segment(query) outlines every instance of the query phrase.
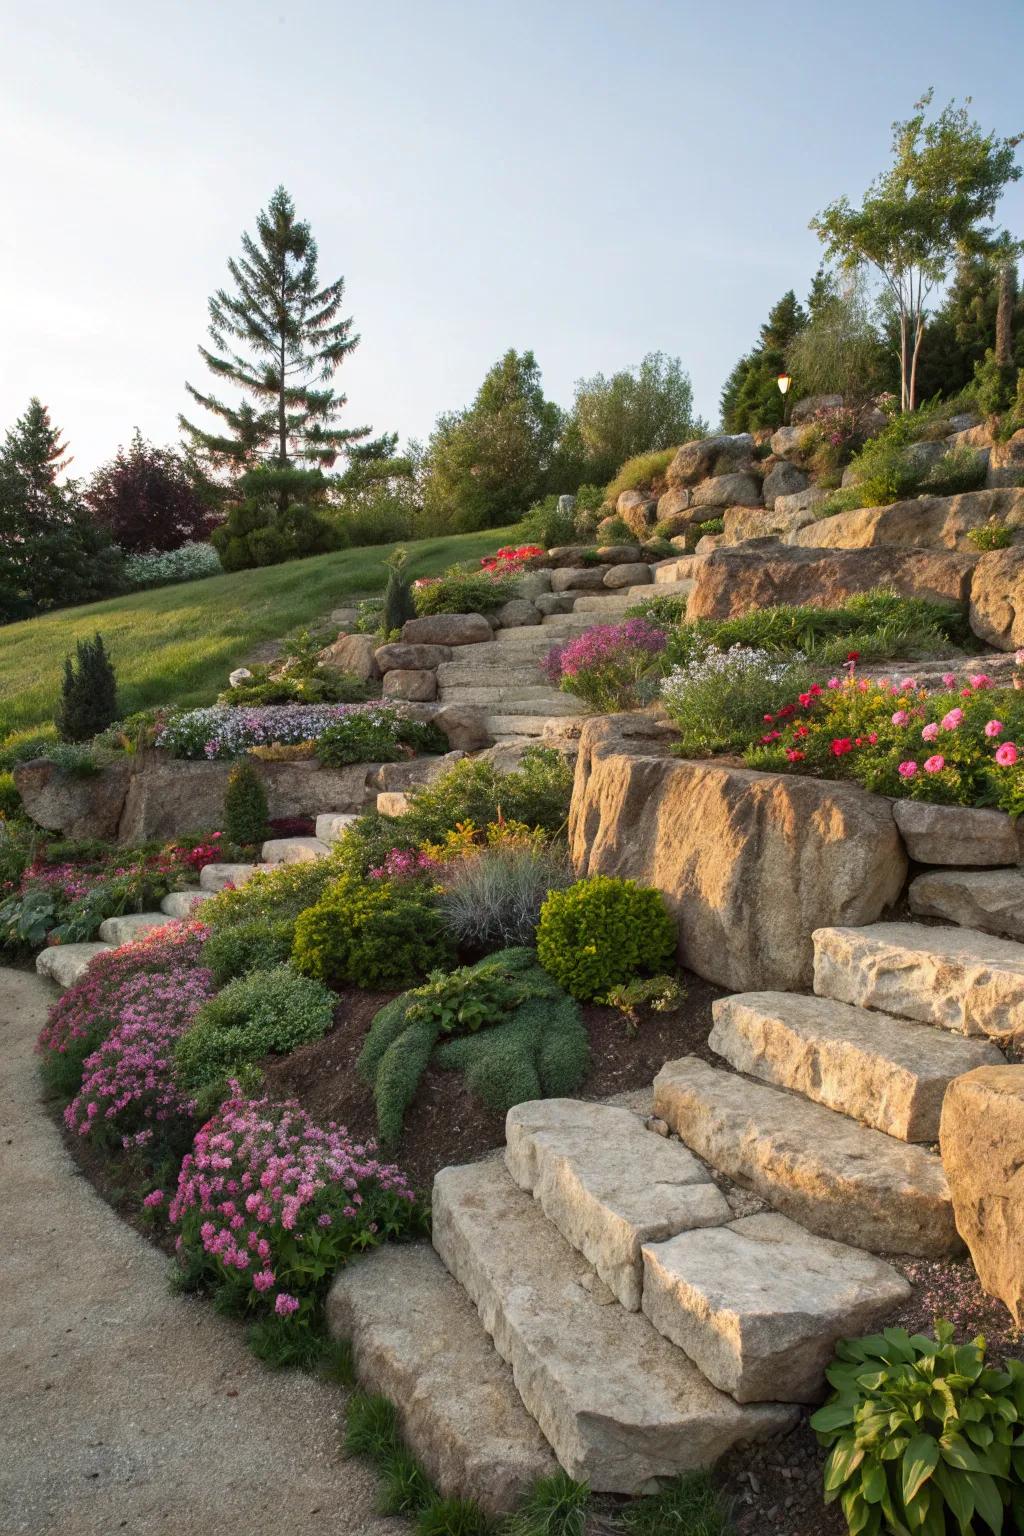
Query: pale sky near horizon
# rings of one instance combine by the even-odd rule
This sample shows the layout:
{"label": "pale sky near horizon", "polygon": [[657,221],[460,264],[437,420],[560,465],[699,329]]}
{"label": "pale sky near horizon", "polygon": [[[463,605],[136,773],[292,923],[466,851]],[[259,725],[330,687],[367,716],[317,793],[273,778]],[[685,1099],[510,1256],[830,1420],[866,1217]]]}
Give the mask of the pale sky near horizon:
{"label": "pale sky near horizon", "polygon": [[[1024,129],[1024,0],[867,0],[786,7],[736,0],[721,9],[689,0],[427,0],[355,5],[352,0],[48,1],[0,0],[0,133],[5,211],[0,226],[0,432],[39,394],[68,438],[77,475],[90,472],[138,427],[157,443],[177,438],[177,413],[190,407],[183,383],[210,384],[195,348],[205,337],[207,296],[226,280],[225,262],[280,181],[318,237],[324,281],[343,272],[361,346],[340,372],[348,423],[425,438],[439,412],[469,403],[489,365],[509,346],[535,350],[548,395],[567,406],[577,377],[634,364],[651,349],[680,356],[693,379],[698,410],[714,421],[723,379],[786,287],[804,296],[820,255],[807,219],[843,191],[856,200],[887,160],[891,124],[932,84],[938,103],[969,94],[982,125],[1007,135]],[[1024,181],[1009,189],[1000,220],[1024,235]]]}

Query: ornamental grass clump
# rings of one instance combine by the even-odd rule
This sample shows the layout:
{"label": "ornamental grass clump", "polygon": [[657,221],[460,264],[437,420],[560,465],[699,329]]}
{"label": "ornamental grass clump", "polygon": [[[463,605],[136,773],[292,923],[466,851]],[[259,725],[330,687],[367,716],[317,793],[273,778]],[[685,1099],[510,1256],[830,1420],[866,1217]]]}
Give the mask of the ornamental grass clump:
{"label": "ornamental grass clump", "polygon": [[656,693],[659,670],[657,660],[666,649],[666,632],[645,618],[636,617],[615,625],[598,625],[550,651],[542,664],[545,675],[552,684],[572,693],[594,710],[605,713],[642,707]]}
{"label": "ornamental grass clump", "polygon": [[675,957],[676,932],[661,892],[615,877],[597,875],[579,881],[564,890],[551,892],[541,910],[537,939],[537,956],[545,970],[572,996],[583,1002],[600,998],[638,976],[662,974]]}
{"label": "ornamental grass clump", "polygon": [[177,1250],[187,1284],[211,1287],[227,1310],[265,1321],[260,1345],[279,1362],[304,1358],[321,1329],[324,1297],[335,1272],[355,1254],[407,1233],[414,1220],[414,1195],[401,1169],[380,1160],[372,1143],[356,1143],[335,1123],[321,1128],[297,1104],[234,1096],[201,1128],[183,1162],[168,1216],[178,1229]]}
{"label": "ornamental grass clump", "polygon": [[970,671],[959,680],[954,672],[944,673],[942,690],[932,692],[911,676],[891,681],[857,678],[853,659],[845,675],[814,684],[765,716],[758,738],[747,750],[746,761],[751,767],[852,779],[874,793],[939,803],[999,808],[1015,817],[1024,812],[1024,692],[995,686],[984,671]]}
{"label": "ornamental grass clump", "polygon": [[811,1424],[830,1451],[824,1474],[825,1503],[839,1501],[850,1532],[862,1536],[896,1533],[942,1536],[955,1530],[966,1536],[995,1536],[1024,1529],[1024,1363],[1009,1359],[1003,1371],[986,1366],[984,1337],[957,1347],[952,1324],[938,1320],[933,1338],[892,1327],[875,1336],[840,1343],[826,1378],[835,1390],[830,1401],[813,1415]]}
{"label": "ornamental grass clump", "polygon": [[194,1099],[179,1083],[175,1062],[176,1045],[214,991],[210,972],[200,967],[139,974],[120,987],[111,1029],[83,1064],[81,1087],[65,1111],[64,1120],[68,1130],[106,1146],[143,1147],[156,1141],[173,1151],[180,1142],[184,1126],[195,1111]]}

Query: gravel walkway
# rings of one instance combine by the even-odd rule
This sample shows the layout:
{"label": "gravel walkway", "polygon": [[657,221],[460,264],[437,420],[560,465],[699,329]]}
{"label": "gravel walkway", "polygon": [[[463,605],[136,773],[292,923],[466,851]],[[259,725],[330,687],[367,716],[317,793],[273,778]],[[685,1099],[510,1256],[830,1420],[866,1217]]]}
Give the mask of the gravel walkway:
{"label": "gravel walkway", "polygon": [[360,1463],[344,1460],[339,1449],[341,1390],[290,1373],[272,1374],[247,1352],[239,1326],[217,1316],[207,1302],[169,1295],[165,1258],[109,1210],[75,1169],[38,1100],[33,1043],[54,992],[32,974],[0,968],[0,1284],[4,1303],[0,1333],[0,1530],[4,1536],[226,1536],[393,1536],[395,1524],[374,1514],[376,1477]]}

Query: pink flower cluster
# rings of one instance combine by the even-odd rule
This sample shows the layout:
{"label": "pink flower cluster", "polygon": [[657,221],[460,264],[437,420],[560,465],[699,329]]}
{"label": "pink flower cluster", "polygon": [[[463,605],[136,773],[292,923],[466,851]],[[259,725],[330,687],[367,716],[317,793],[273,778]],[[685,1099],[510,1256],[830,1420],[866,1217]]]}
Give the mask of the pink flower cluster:
{"label": "pink flower cluster", "polygon": [[438,862],[427,854],[417,850],[392,848],[386,856],[383,863],[369,871],[370,877],[377,880],[394,879],[409,879],[421,874],[429,873],[439,868]]}
{"label": "pink flower cluster", "polygon": [[142,973],[157,974],[189,969],[198,965],[201,951],[210,931],[203,924],[193,921],[165,925],[126,945],[99,953],[91,962],[83,977],[65,992],[51,1008],[36,1045],[37,1053],[65,1052],[73,1042],[104,1035],[118,1017],[120,990]]}
{"label": "pink flower cluster", "polygon": [[344,1128],[318,1126],[297,1104],[235,1098],[226,1101],[197,1135],[183,1162],[168,1217],[180,1230],[178,1249],[203,1258],[218,1281],[245,1286],[251,1301],[266,1300],[280,1317],[289,1317],[302,1305],[292,1291],[316,1289],[351,1252],[382,1240],[386,1212],[395,1207],[408,1210],[414,1198],[404,1174],[395,1166],[377,1161],[373,1144],[353,1144]]}
{"label": "pink flower cluster", "polygon": [[153,1138],[155,1126],[171,1119],[190,1116],[195,1104],[178,1090],[174,1073],[174,1047],[201,1007],[215,992],[212,973],[206,968],[178,966],[163,973],[138,972],[118,988],[112,1027],[97,1049],[85,1059],[80,1090],[64,1112],[66,1128],[84,1137],[97,1131],[104,1140],[116,1131],[123,1147],[143,1146]]}
{"label": "pink flower cluster", "polygon": [[664,651],[667,644],[667,634],[645,618],[633,618],[616,625],[596,625],[563,645],[553,647],[542,663],[542,669],[551,684],[558,684],[563,677],[572,678],[582,672],[619,660],[623,653],[628,652],[656,655]]}

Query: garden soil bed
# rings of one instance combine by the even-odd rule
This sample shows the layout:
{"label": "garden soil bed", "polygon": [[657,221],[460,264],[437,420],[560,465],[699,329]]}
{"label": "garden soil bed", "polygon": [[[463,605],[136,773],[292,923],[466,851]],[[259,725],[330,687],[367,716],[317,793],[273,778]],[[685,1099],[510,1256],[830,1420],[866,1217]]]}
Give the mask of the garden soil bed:
{"label": "garden soil bed", "polygon": [[[395,994],[373,994],[353,988],[341,994],[333,1030],[320,1041],[304,1046],[284,1058],[263,1062],[271,1096],[296,1098],[317,1121],[337,1121],[359,1141],[376,1138],[376,1120],[372,1090],[356,1073],[355,1062],[375,1012]],[[707,1042],[712,1023],[711,1003],[725,992],[687,973],[685,1002],[677,1013],[645,1015],[635,1038],[629,1039],[621,1013],[595,1004],[584,1007],[581,1014],[590,1039],[591,1068],[577,1096],[600,1100],[626,1091],[648,1088],[665,1061],[693,1052],[713,1061]],[[421,1195],[429,1196],[434,1175],[441,1167],[468,1162],[504,1144],[504,1116],[488,1109],[465,1091],[461,1074],[429,1068],[407,1113],[402,1140],[392,1154]]]}

